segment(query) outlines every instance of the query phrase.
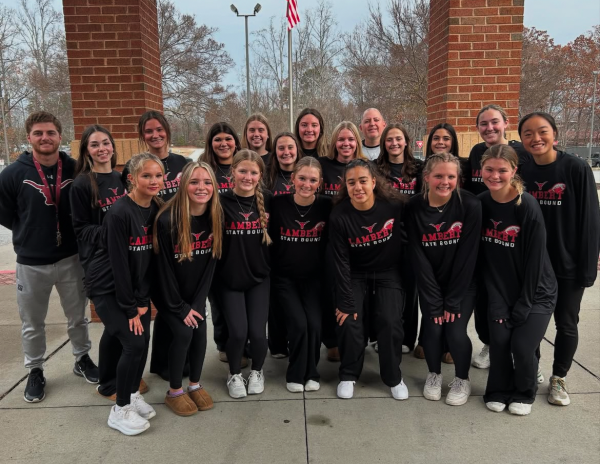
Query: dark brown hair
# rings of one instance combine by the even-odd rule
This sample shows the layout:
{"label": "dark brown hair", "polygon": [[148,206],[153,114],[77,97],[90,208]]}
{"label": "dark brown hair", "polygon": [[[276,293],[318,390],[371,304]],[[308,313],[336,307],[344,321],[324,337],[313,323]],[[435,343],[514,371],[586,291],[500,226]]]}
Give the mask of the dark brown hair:
{"label": "dark brown hair", "polygon": [[239,137],[231,125],[226,122],[219,122],[212,125],[207,134],[204,153],[201,155],[200,159],[210,165],[213,170],[217,171],[217,158],[212,146],[212,141],[217,134],[221,133],[225,133],[232,136],[235,142],[235,150],[233,154],[234,156],[241,148]]}
{"label": "dark brown hair", "polygon": [[376,179],[376,183],[373,192],[377,200],[378,199],[382,199],[391,202],[406,201],[406,196],[400,193],[395,189],[391,187],[389,183],[377,170],[374,164],[362,159],[358,158],[349,162],[345,167],[343,174],[343,181],[338,194],[333,199],[335,206],[349,196],[346,184],[346,176],[349,170],[356,168],[364,168],[368,170],[370,176]]}
{"label": "dark brown hair", "polygon": [[386,147],[385,141],[391,129],[395,129],[400,130],[403,134],[406,141],[406,145],[404,149],[404,160],[402,168],[402,178],[406,183],[416,177],[418,173],[418,169],[416,161],[413,154],[411,143],[411,139],[406,129],[401,124],[394,123],[387,126],[383,131],[380,142],[380,153],[375,162],[379,170],[386,176],[390,176],[391,171],[389,158],[389,154]]}
{"label": "dark brown hair", "polygon": [[138,136],[141,143],[145,144],[144,133],[146,123],[152,120],[157,120],[161,125],[165,131],[167,138],[167,146],[169,146],[171,141],[171,131],[170,126],[168,122],[163,114],[159,112],[154,110],[150,110],[142,114],[138,122]]}
{"label": "dark brown hair", "polygon": [[318,119],[320,128],[320,133],[316,145],[317,153],[319,157],[327,156],[328,152],[328,148],[325,136],[325,127],[323,118],[320,112],[313,108],[304,108],[298,116],[295,123],[294,133],[296,137],[300,144],[300,147],[303,148],[301,139],[299,133],[300,123],[302,118],[307,115],[313,115]]}
{"label": "dark brown hair", "polygon": [[248,127],[251,122],[257,121],[261,123],[266,127],[267,131],[268,138],[266,142],[265,148],[269,154],[273,151],[272,137],[271,130],[268,122],[266,118],[263,114],[259,113],[255,113],[250,116],[247,120],[244,127],[243,132],[243,136],[241,142],[241,148],[251,148],[248,146],[247,135]]}
{"label": "dark brown hair", "polygon": [[40,123],[50,123],[54,124],[56,128],[58,133],[62,135],[62,126],[59,120],[52,114],[48,112],[42,111],[38,111],[40,112],[35,112],[29,115],[25,123],[26,133],[29,135],[34,125]]}
{"label": "dark brown hair", "polygon": [[268,189],[274,188],[280,170],[276,152],[277,147],[277,143],[281,137],[290,137],[294,142],[296,146],[297,155],[296,159],[295,164],[303,157],[299,142],[297,138],[290,132],[285,131],[278,134],[275,138],[273,142],[273,150],[271,159],[270,163],[268,167],[268,172],[264,180],[265,184]]}

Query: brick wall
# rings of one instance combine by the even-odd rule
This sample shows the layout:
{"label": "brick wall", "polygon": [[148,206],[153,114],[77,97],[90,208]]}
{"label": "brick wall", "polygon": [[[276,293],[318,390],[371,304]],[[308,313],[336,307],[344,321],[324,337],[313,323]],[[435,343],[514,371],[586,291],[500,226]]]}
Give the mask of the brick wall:
{"label": "brick wall", "polygon": [[487,103],[496,103],[503,107],[512,121],[517,120],[520,85],[524,0],[430,0],[430,28],[428,94],[428,129],[441,122],[447,122],[453,125],[458,132],[474,131],[476,114]]}
{"label": "brick wall", "polygon": [[157,13],[156,0],[64,0],[63,4],[76,140],[80,137],[85,127],[91,124],[100,124],[108,128],[115,139],[137,140],[137,122],[141,114],[150,109],[162,110],[162,93],[157,26]]}

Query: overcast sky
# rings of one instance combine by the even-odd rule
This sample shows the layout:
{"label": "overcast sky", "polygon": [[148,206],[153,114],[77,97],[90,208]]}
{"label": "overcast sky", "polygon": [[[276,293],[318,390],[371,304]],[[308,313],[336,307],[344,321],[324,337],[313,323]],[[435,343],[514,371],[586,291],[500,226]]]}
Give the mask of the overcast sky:
{"label": "overcast sky", "polygon": [[[286,0],[173,0],[178,9],[183,13],[194,14],[199,22],[218,29],[215,39],[224,43],[227,51],[236,62],[236,69],[229,73],[227,84],[240,85],[241,68],[244,64],[245,54],[244,20],[235,16],[231,11],[229,5],[233,2],[241,14],[251,14],[257,1],[261,3],[262,9],[257,16],[249,19],[250,32],[265,28],[272,16],[283,18],[286,10]],[[600,24],[600,0],[525,0],[525,26],[547,31],[556,43],[563,45],[592,29],[594,25]],[[340,30],[344,32],[349,31],[365,19],[368,14],[369,3],[376,4],[377,0],[328,0],[334,10]],[[303,11],[314,7],[319,0],[297,0],[302,21]],[[14,6],[15,0],[0,0],[0,4]],[[62,10],[62,0],[53,0],[56,8]],[[379,0],[382,6],[388,4],[387,0]]]}

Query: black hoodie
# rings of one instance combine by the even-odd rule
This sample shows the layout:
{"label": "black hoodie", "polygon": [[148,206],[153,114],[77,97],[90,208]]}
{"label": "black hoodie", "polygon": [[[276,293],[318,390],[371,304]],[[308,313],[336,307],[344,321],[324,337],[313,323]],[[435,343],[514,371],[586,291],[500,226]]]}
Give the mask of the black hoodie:
{"label": "black hoodie", "polygon": [[[69,196],[74,177],[75,161],[63,152],[59,154],[62,164],[61,191],[58,214],[61,236],[61,245],[57,247],[57,214],[52,198],[46,198],[43,189],[43,184],[33,161],[33,153],[23,152],[16,161],[0,172],[0,224],[13,231],[13,244],[18,263],[32,266],[53,264],[61,260],[74,255],[78,252],[76,239],[72,223]],[[51,167],[41,166],[52,193],[55,189],[57,164]]]}

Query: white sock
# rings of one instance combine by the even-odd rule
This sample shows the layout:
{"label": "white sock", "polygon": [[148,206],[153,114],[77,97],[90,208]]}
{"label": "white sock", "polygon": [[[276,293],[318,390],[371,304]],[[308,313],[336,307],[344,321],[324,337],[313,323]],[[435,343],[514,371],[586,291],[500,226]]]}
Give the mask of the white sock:
{"label": "white sock", "polygon": [[198,384],[196,385],[189,385],[188,388],[188,392],[196,391],[196,390],[200,389],[200,385]]}
{"label": "white sock", "polygon": [[115,412],[116,412],[120,411],[121,407],[115,404],[114,409],[115,407]]}

